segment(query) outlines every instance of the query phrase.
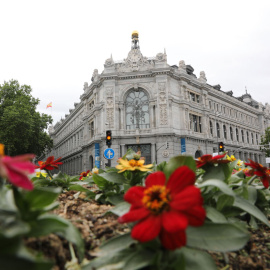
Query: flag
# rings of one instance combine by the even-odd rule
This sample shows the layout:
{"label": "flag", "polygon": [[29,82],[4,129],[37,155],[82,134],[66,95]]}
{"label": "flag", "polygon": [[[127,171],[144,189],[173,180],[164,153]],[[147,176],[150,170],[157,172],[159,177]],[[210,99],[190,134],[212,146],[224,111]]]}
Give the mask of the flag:
{"label": "flag", "polygon": [[51,102],[47,105],[46,109],[50,107],[52,107],[52,102]]}

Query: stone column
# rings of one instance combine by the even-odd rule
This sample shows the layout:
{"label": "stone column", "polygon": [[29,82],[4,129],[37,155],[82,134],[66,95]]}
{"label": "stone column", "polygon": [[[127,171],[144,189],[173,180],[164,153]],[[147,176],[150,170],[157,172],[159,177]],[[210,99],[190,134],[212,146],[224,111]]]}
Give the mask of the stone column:
{"label": "stone column", "polygon": [[151,143],[151,161],[152,165],[157,159],[156,154],[156,143]]}

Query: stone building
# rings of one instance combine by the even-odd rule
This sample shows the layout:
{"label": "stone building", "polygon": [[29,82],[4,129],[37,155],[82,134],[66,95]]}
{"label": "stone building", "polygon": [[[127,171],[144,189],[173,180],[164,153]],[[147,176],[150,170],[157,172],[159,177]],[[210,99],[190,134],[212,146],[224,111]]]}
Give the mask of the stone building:
{"label": "stone building", "polygon": [[90,169],[95,166],[104,168],[107,161],[102,154],[106,148],[105,138],[106,130],[112,130],[112,143],[111,148],[116,152],[111,166],[115,166],[118,158],[125,154],[127,149],[141,150],[142,154],[146,159],[146,163],[168,161],[171,157],[182,154],[197,157],[206,154],[218,152],[218,142],[224,142],[225,150],[243,160],[250,158],[265,164],[264,154],[259,150],[260,138],[266,127],[270,127],[270,108],[269,104],[263,105],[252,99],[251,95],[247,93],[240,97],[234,97],[232,91],[222,91],[220,85],[209,85],[204,71],[201,71],[199,77],[195,76],[193,67],[181,60],[178,66],[168,64],[166,52],[159,53],[154,57],[144,57],[140,50],[138,32],[134,31],[132,35],[132,45],[126,59],[117,62],[111,57],[105,61],[104,70],[100,73],[95,69],[89,86],[86,82],[80,99],[63,119],[50,129],[50,134],[54,142],[54,150],[47,155],[61,156],[64,163],[61,168],[65,173],[74,174]]}

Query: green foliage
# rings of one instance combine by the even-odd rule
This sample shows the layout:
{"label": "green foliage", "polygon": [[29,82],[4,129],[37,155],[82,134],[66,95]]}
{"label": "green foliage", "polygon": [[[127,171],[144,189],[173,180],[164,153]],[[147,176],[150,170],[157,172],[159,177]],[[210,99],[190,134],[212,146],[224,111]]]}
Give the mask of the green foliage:
{"label": "green foliage", "polygon": [[11,80],[8,82],[4,82],[4,84],[0,86],[0,142],[4,144],[6,148],[6,154],[10,156],[27,153],[33,153],[38,156],[42,154],[45,149],[51,149],[53,145],[52,139],[49,136],[45,131],[52,120],[51,116],[37,112],[36,110],[39,100],[35,98],[31,95],[32,87],[25,85],[20,86],[17,80]]}
{"label": "green foliage", "polygon": [[48,211],[55,209],[59,204],[55,201],[61,191],[61,188],[53,187],[37,187],[31,191],[26,191],[13,187],[10,189],[4,186],[0,190],[0,266],[7,265],[11,267],[5,267],[2,269],[21,269],[21,265],[25,266],[28,269],[51,269],[52,263],[36,257],[29,251],[24,248],[23,243],[23,238],[44,236],[53,233],[60,235],[69,241],[76,245],[80,260],[82,260],[84,255],[84,245],[79,232],[70,222],[60,217],[48,213]]}
{"label": "green foliage", "polygon": [[267,129],[266,127],[265,134],[261,136],[261,146],[262,144],[261,150],[266,153],[266,157],[270,157],[270,127],[268,127]]}

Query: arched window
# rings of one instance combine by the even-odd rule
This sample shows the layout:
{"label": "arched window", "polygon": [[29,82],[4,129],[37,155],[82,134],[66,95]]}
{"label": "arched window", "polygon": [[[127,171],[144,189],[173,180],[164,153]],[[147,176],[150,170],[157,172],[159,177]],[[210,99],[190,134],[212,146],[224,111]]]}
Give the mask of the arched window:
{"label": "arched window", "polygon": [[242,129],[241,132],[242,142],[244,142],[244,131]]}
{"label": "arched window", "polygon": [[236,139],[239,143],[239,135],[237,127],[236,130]]}
{"label": "arched window", "polygon": [[220,130],[219,125],[220,124],[216,123],[217,137],[220,138]]}
{"label": "arched window", "polygon": [[227,135],[226,126],[224,124],[223,126],[224,138],[227,139]]}
{"label": "arched window", "polygon": [[254,137],[252,132],[251,135],[251,143],[254,144]]}
{"label": "arched window", "polygon": [[212,121],[209,122],[210,129],[210,133],[213,137],[213,128]]}
{"label": "arched window", "polygon": [[256,143],[258,146],[258,134],[256,134]]}
{"label": "arched window", "polygon": [[246,134],[247,138],[247,143],[249,143],[249,134],[247,130]]}
{"label": "arched window", "polygon": [[139,90],[137,91],[133,90],[129,92],[126,98],[125,104],[126,110],[126,128],[129,129],[141,129],[150,128],[149,106],[149,99],[147,94],[144,90],[139,88]]}
{"label": "arched window", "polygon": [[233,140],[233,130],[231,126],[230,129],[230,139]]}

